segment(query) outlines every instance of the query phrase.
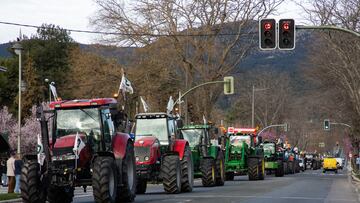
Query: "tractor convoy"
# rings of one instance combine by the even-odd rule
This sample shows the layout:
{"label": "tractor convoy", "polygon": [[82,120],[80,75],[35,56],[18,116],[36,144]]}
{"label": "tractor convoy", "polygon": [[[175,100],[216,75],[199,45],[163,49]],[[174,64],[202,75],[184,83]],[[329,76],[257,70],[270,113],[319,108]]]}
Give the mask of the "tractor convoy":
{"label": "tractor convoy", "polygon": [[45,110],[40,105],[37,110],[37,116],[41,126],[41,134],[38,138],[38,155],[29,154],[24,156],[25,161],[21,177],[21,196],[24,203],[69,203],[73,201],[75,187],[82,187],[85,193],[88,186],[92,186],[95,202],[133,202],[136,195],[146,193],[148,183],[155,184],[162,184],[166,193],[173,194],[192,191],[194,187],[194,178],[201,178],[202,186],[206,187],[223,186],[226,180],[233,181],[235,176],[246,175],[250,181],[264,180],[266,174],[281,177],[286,174],[299,172],[301,161],[304,170],[310,168],[317,169],[320,165],[314,154],[307,154],[301,158],[297,148],[292,148],[279,140],[262,140],[255,128],[219,128],[211,123],[183,125],[182,120],[171,113],[140,113],[136,115],[132,133],[134,137],[129,135],[129,121],[123,110],[119,110],[117,100],[113,98],[102,98],[98,99],[90,99],[59,101],[51,102],[49,110]]}

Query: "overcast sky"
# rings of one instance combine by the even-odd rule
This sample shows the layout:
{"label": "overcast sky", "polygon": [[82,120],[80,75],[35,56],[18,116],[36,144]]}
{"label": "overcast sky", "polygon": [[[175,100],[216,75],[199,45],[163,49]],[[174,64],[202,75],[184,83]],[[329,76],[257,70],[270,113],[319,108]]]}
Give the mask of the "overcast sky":
{"label": "overcast sky", "polygon": [[[95,13],[97,7],[92,0],[0,0],[0,21],[7,22],[36,25],[39,26],[44,23],[58,25],[63,28],[72,29],[89,30],[93,29],[89,25],[89,17]],[[16,39],[19,34],[20,29],[23,34],[30,36],[36,32],[36,28],[30,28],[7,25],[0,24],[0,43],[5,43]],[[294,18],[298,24],[304,22],[304,21],[301,15],[301,9],[294,3],[290,0],[284,0],[286,1],[279,9],[279,16],[270,16],[278,19],[281,18]],[[72,32],[71,36],[75,41],[88,44],[97,42],[97,35],[91,34],[78,33]]]}

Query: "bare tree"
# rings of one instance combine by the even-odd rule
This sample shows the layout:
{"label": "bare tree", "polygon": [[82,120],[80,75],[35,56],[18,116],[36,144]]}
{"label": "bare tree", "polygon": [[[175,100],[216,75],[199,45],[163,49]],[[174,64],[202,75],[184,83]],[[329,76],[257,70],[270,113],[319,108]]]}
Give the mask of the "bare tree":
{"label": "bare tree", "polygon": [[[128,3],[118,0],[95,0],[99,8],[91,22],[95,29],[118,33],[117,35],[104,36],[104,40],[113,43],[132,46],[145,46],[156,42],[161,36],[166,42],[167,48],[175,54],[170,59],[159,56],[157,60],[175,61],[171,68],[181,70],[182,90],[186,90],[191,86],[207,81],[218,80],[232,71],[242,60],[254,45],[254,39],[258,35],[254,35],[256,20],[274,12],[277,7],[284,0],[215,0],[211,1],[205,0],[188,1],[176,0],[139,0]],[[213,86],[202,89],[205,95],[194,102],[203,108],[199,111],[209,117],[216,101],[221,93],[221,88]]]}

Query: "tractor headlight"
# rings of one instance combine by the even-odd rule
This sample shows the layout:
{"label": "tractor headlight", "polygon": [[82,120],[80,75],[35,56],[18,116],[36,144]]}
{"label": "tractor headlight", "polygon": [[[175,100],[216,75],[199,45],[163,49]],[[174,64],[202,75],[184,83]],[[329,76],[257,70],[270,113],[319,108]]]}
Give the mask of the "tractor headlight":
{"label": "tractor headlight", "polygon": [[136,161],[139,161],[140,160],[138,156],[136,156]]}
{"label": "tractor headlight", "polygon": [[145,156],[144,160],[147,161],[149,161],[149,157],[147,156]]}

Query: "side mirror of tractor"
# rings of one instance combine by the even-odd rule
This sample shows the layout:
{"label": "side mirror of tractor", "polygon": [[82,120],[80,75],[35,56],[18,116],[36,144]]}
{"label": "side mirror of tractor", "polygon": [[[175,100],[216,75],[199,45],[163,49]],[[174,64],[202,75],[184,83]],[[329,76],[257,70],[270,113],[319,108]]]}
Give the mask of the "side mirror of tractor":
{"label": "side mirror of tractor", "polygon": [[36,117],[39,121],[40,120],[42,115],[43,111],[42,105],[38,105],[40,106],[37,106],[36,111]]}
{"label": "side mirror of tractor", "polygon": [[215,128],[214,131],[215,134],[218,134],[219,133],[219,129],[217,128]]}
{"label": "side mirror of tractor", "polygon": [[261,144],[263,140],[262,141],[262,136],[258,136],[258,140],[259,144]]}

